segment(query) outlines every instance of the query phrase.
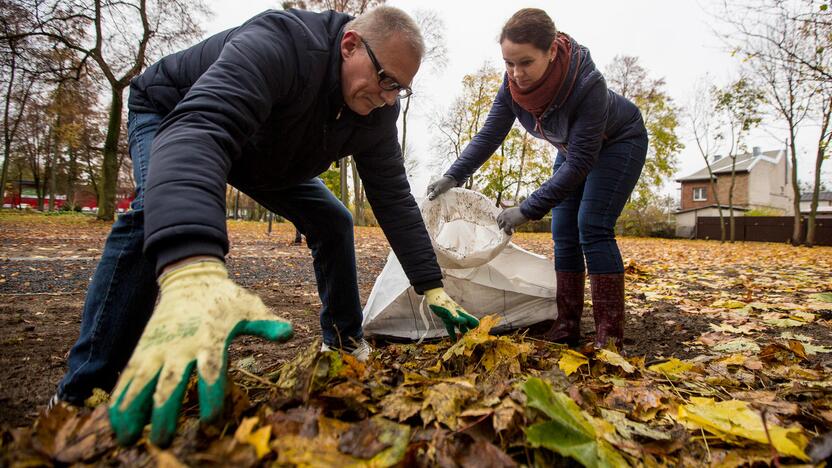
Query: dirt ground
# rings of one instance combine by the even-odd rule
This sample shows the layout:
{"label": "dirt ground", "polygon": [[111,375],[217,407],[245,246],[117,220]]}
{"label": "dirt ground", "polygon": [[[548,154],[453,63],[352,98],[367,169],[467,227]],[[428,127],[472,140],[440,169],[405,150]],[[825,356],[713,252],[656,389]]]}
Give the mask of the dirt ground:
{"label": "dirt ground", "polygon": [[[16,215],[7,213],[0,215],[0,425],[16,427],[30,424],[54,392],[56,384],[64,374],[67,354],[78,334],[85,291],[108,231],[108,225],[83,216]],[[628,268],[628,315],[625,348],[628,354],[644,355],[647,360],[663,357],[689,358],[703,353],[701,347],[691,343],[710,329],[713,318],[706,313],[689,313],[688,306],[699,295],[725,294],[724,278],[747,278],[748,258],[738,252],[737,269],[702,266],[692,273],[684,266],[698,256],[708,256],[719,244],[715,242],[661,241],[670,252],[656,252],[656,240],[623,238],[620,243],[624,257],[636,259]],[[310,253],[305,245],[292,245],[293,226],[277,223],[269,236],[264,223],[230,222],[232,251],[228,259],[229,271],[239,283],[260,295],[268,306],[293,322],[296,335],[292,341],[278,346],[251,338],[240,338],[231,346],[230,367],[241,366],[256,374],[271,372],[320,335],[317,315],[320,305],[315,285]],[[383,267],[389,248],[379,228],[356,228],[356,238],[359,282],[362,301],[366,301],[375,279]],[[814,338],[819,345],[832,345],[827,321],[832,319],[831,310],[816,311],[827,322],[807,323],[796,331]],[[520,234],[514,241],[522,247],[551,258],[552,243],[548,234]],[[674,287],[683,300],[655,294],[649,285],[662,284],[661,278],[688,273],[697,275],[689,281],[679,280]],[[832,249],[820,248],[806,254],[809,263],[828,273]],[[735,282],[736,295],[751,300],[750,294],[771,294],[772,288]],[[782,287],[792,303],[819,289],[816,284],[804,290]],[[594,327],[588,309],[581,327],[590,338]],[[829,365],[829,353],[815,356],[818,365]],[[766,250],[765,243],[747,248]],[[653,272],[639,275],[639,268]]]}

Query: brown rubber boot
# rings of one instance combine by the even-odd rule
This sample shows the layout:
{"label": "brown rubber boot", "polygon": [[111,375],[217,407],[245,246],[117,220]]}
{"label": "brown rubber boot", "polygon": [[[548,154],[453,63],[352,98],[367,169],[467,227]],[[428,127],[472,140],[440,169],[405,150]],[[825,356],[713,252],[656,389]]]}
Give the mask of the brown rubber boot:
{"label": "brown rubber boot", "polygon": [[541,339],[556,343],[561,343],[576,347],[580,341],[580,325],[583,308],[584,298],[585,276],[584,272],[556,272],[556,299],[558,314],[553,324],[549,330],[538,337]]}
{"label": "brown rubber boot", "polygon": [[624,273],[620,274],[609,274],[589,275],[590,280],[594,319],[596,332],[595,343],[596,348],[604,348],[611,339],[620,353],[622,349],[625,317],[624,312]]}

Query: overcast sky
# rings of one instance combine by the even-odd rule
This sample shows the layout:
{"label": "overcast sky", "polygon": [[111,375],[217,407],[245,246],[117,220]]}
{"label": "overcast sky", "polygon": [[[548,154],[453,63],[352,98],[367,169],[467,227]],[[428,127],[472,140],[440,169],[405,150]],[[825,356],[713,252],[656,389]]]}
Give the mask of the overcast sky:
{"label": "overcast sky", "polygon": [[[418,10],[435,10],[444,21],[448,61],[447,67],[439,74],[424,66],[417,78],[408,138],[411,154],[423,160],[437,157],[430,152],[437,134],[430,128],[430,117],[437,109],[447,109],[461,90],[462,76],[476,71],[486,62],[502,68],[501,54],[497,40],[502,24],[517,10],[524,7],[536,7],[546,10],[554,20],[558,29],[568,33],[577,41],[589,48],[596,64],[603,72],[617,54],[637,56],[652,78],[666,79],[666,90],[678,105],[687,106],[692,97],[692,90],[698,79],[708,72],[718,84],[726,83],[738,74],[738,62],[728,54],[720,40],[713,34],[714,20],[707,8],[708,0],[647,0],[580,2],[542,1],[508,2],[504,1],[388,0],[389,4],[414,14]],[[226,0],[207,0],[216,14],[205,27],[209,35],[231,27],[268,8],[279,8],[279,2],[259,0],[234,1]],[[803,180],[808,180],[812,175],[817,127],[807,127],[798,139],[800,156],[798,175]],[[686,175],[704,166],[684,120],[680,132],[687,147],[679,156],[678,176]],[[765,130],[756,131],[748,146],[759,146],[765,151],[784,147],[785,133],[768,123]],[[411,182],[414,190],[422,193],[430,174],[424,173]],[[677,195],[678,184],[672,183],[665,188],[666,193]],[[823,178],[830,182],[832,170],[827,162]]]}

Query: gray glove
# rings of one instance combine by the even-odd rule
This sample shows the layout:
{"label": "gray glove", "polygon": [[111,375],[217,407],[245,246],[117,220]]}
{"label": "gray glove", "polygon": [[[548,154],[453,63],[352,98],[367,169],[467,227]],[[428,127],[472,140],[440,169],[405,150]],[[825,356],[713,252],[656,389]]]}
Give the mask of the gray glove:
{"label": "gray glove", "polygon": [[504,210],[497,216],[497,223],[500,228],[504,230],[507,234],[511,235],[516,227],[529,221],[522,213],[519,207],[512,207]]}
{"label": "gray glove", "polygon": [[459,185],[453,177],[445,175],[438,180],[428,185],[427,191],[428,199],[433,200],[440,195],[455,187],[458,187]]}

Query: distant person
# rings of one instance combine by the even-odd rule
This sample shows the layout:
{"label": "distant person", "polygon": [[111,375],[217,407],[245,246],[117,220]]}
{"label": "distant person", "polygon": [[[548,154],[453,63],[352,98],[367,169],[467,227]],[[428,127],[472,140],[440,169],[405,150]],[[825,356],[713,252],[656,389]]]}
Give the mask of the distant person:
{"label": "distant person", "polygon": [[300,245],[302,242],[302,234],[300,230],[296,227],[295,228],[295,236],[293,242],[293,244]]}
{"label": "distant person", "polygon": [[414,21],[399,9],[381,6],[354,19],[344,13],[270,10],[181,52],[163,58],[130,82],[128,136],[137,192],[130,211],[115,221],[87,293],[80,336],[70,353],[67,373],[60,384],[55,398],[81,405],[95,387],[112,390],[110,421],[120,443],[136,442],[148,420],[152,421],[151,442],[164,445],[171,441],[187,383],[195,367],[199,374],[200,419],[211,420],[220,415],[226,387],[226,347],[236,334],[256,334],[278,342],[291,338],[292,326],[272,313],[257,296],[238,286],[228,275],[223,259],[229,248],[225,218],[225,186],[229,183],[268,209],[288,219],[307,235],[322,306],[320,317],[324,350],[338,348],[366,361],[371,351],[363,336],[351,214],[316,176],[342,157],[352,154],[376,217],[416,292],[424,295],[431,310],[442,318],[451,334],[476,326],[478,321],[463,310],[442,290],[442,274],[407,180],[396,128],[400,99],[411,94],[410,87],[424,52],[423,39]]}
{"label": "distant person", "polygon": [[554,22],[543,10],[528,8],[516,12],[503,27],[499,40],[507,72],[484,125],[443,177],[428,187],[428,195],[431,200],[453,187],[461,186],[500,146],[516,120],[533,136],[546,140],[558,149],[552,176],[517,207],[504,209],[496,221],[509,235],[520,225],[532,219],[538,220],[551,210],[554,245],[558,312],[555,322],[541,338],[574,346],[580,342],[580,323],[584,301],[585,269],[589,270],[595,326],[595,347],[605,347],[610,340],[621,350],[623,343],[625,315],[623,262],[615,240],[614,227],[642,171],[648,146],[648,136],[640,111],[633,103],[607,88],[604,78],[594,65],[588,49],[555,28]]}

